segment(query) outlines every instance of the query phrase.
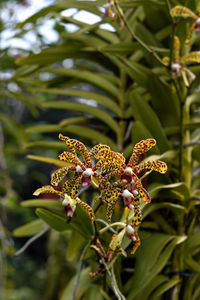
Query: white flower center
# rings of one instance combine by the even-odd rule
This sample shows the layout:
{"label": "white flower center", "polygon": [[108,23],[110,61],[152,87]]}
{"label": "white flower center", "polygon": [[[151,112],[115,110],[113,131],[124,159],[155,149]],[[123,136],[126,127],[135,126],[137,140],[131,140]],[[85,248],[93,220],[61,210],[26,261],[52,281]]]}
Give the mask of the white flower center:
{"label": "white flower center", "polygon": [[87,168],[83,173],[83,176],[92,176],[94,173],[92,169],[91,168]]}
{"label": "white flower center", "polygon": [[70,197],[69,195],[65,194],[64,195],[65,197],[63,201],[62,200],[62,205],[65,206],[71,205],[70,206],[74,211],[76,207],[76,200]]}
{"label": "white flower center", "polygon": [[122,194],[123,197],[126,198],[133,197],[133,194],[126,189],[125,189]]}
{"label": "white flower center", "polygon": [[130,225],[129,224],[126,228],[126,232],[131,235],[135,232],[135,229]]}
{"label": "white flower center", "polygon": [[133,173],[133,171],[131,167],[126,167],[124,171],[125,174],[128,175],[132,175]]}
{"label": "white flower center", "polygon": [[197,18],[195,22],[196,24],[200,24],[200,18]]}
{"label": "white flower center", "polygon": [[64,199],[62,202],[63,207],[64,206],[66,206],[70,203],[66,200],[68,199]]}
{"label": "white flower center", "polygon": [[172,70],[177,72],[178,73],[179,73],[181,69],[181,65],[179,63],[175,63],[173,64],[172,65]]}

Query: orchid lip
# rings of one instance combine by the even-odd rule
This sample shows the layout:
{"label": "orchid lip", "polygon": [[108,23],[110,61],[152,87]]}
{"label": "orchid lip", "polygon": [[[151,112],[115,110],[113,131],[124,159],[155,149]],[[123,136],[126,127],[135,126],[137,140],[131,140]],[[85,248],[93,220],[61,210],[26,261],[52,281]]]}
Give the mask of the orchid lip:
{"label": "orchid lip", "polygon": [[62,202],[62,205],[65,206],[69,205],[69,203],[65,198]]}
{"label": "orchid lip", "polygon": [[196,24],[200,24],[200,18],[197,18],[195,22]]}
{"label": "orchid lip", "polygon": [[131,167],[126,167],[124,171],[125,174],[128,175],[132,175],[133,173],[133,171]]}
{"label": "orchid lip", "polygon": [[133,194],[126,189],[125,189],[122,194],[122,195],[124,198],[133,197]]}
{"label": "orchid lip", "polygon": [[175,72],[180,72],[181,69],[181,65],[179,63],[175,63],[173,64],[172,65],[172,70],[177,71]]}
{"label": "orchid lip", "polygon": [[135,232],[135,229],[130,225],[129,224],[126,228],[126,232],[131,235]]}

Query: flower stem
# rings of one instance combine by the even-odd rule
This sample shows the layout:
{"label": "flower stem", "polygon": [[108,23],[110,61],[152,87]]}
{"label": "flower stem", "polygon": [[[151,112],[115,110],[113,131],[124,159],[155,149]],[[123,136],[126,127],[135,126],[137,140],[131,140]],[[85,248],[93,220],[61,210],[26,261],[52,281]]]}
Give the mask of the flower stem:
{"label": "flower stem", "polygon": [[105,268],[107,272],[108,276],[109,279],[113,290],[118,300],[126,300],[126,299],[119,289],[119,287],[118,287],[114,272],[113,267],[113,265],[110,271],[108,267],[108,266],[104,258],[102,257],[101,261]]}
{"label": "flower stem", "polygon": [[116,222],[111,224],[110,224],[107,226],[103,228],[99,231],[99,234],[102,234],[111,228],[115,226],[125,227],[127,225],[124,223],[120,222]]}
{"label": "flower stem", "polygon": [[138,37],[130,26],[121,8],[117,2],[117,0],[114,5],[115,5],[117,11],[120,17],[123,21],[127,28],[131,34],[132,38],[136,40],[141,46],[151,54],[163,65],[164,65],[163,61],[162,60],[156,52],[150,47],[145,43]]}

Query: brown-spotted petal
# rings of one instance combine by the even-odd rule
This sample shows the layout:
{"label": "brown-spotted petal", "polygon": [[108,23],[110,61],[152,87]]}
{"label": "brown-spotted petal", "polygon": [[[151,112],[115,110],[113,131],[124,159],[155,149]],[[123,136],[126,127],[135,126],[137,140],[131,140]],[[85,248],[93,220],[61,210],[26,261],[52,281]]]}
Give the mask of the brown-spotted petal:
{"label": "brown-spotted petal", "polygon": [[74,154],[70,152],[64,152],[59,155],[59,159],[73,164],[76,165],[80,165],[81,167],[81,168],[85,169],[84,165],[82,163],[78,157]]}
{"label": "brown-spotted petal", "polygon": [[150,150],[156,144],[156,140],[154,139],[146,139],[141,141],[134,146],[133,152],[131,156],[127,165],[127,167],[131,167],[137,164],[142,154],[143,154]]}
{"label": "brown-spotted petal", "polygon": [[53,173],[52,172],[51,179],[51,184],[55,186],[57,186],[59,183],[65,176],[68,172],[68,171],[72,169],[73,171],[73,168],[71,167],[63,167],[65,168],[61,168],[57,170]]}
{"label": "brown-spotted petal", "polygon": [[101,159],[106,161],[110,160],[110,161],[118,163],[124,165],[125,160],[124,156],[120,153],[115,152],[107,149],[103,149],[99,151],[96,156],[97,159]]}
{"label": "brown-spotted petal", "polygon": [[92,156],[95,157],[99,151],[105,149],[110,150],[110,147],[106,145],[102,144],[97,144],[99,145],[95,145],[94,148],[93,146],[89,153],[91,157]]}
{"label": "brown-spotted petal", "polygon": [[166,173],[167,169],[167,167],[166,163],[163,162],[158,160],[157,161],[153,160],[152,160],[145,162],[138,165],[134,167],[134,171],[137,173],[138,173],[143,170],[148,170],[148,169],[156,171],[160,173]]}

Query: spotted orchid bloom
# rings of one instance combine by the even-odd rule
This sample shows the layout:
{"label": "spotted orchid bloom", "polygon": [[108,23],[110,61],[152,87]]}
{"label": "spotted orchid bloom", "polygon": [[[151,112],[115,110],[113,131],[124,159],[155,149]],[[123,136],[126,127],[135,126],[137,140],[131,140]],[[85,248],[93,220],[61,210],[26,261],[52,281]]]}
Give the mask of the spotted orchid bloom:
{"label": "spotted orchid bloom", "polygon": [[198,15],[193,12],[189,9],[187,7],[181,6],[178,5],[171,9],[170,13],[173,18],[176,17],[181,17],[186,18],[188,17],[193,19],[194,21],[192,25],[189,29],[185,42],[186,46],[190,46],[191,42],[192,33],[195,31],[198,33],[200,32],[200,12],[198,12]]}
{"label": "spotted orchid bloom", "polygon": [[[190,71],[187,67],[187,63],[200,63],[200,51],[194,51],[189,53],[182,57],[180,57],[180,41],[179,39],[176,35],[174,38],[174,60],[172,61],[171,68],[174,79],[175,78],[179,77],[181,75],[184,81],[186,86],[188,86],[194,81],[196,77],[194,73]],[[169,66],[170,61],[170,57],[165,57],[164,56],[163,61],[166,66]]]}
{"label": "spotted orchid bloom", "polygon": [[[38,189],[35,191],[34,195],[38,196],[39,194],[46,193],[50,193],[59,196],[66,212],[69,217],[72,217],[74,213],[77,203],[87,211],[89,215],[91,220],[94,221],[94,215],[92,210],[90,206],[78,198],[78,194],[80,186],[84,187],[88,187],[91,183],[93,179],[100,181],[101,177],[97,172],[96,166],[92,167],[92,161],[91,157],[97,154],[99,150],[107,149],[111,149],[106,145],[97,145],[92,148],[90,152],[87,149],[84,144],[74,139],[71,139],[60,134],[59,138],[66,143],[71,152],[64,152],[60,154],[59,159],[65,161],[69,165],[55,171],[51,176],[51,182],[52,186],[48,185]],[[58,191],[56,188],[63,180],[62,191]],[[69,172],[73,173],[73,176],[69,178],[66,178]],[[82,160],[77,156],[77,153],[81,154]]]}
{"label": "spotted orchid bloom", "polygon": [[[144,154],[153,147],[157,142],[153,139],[146,139],[148,140],[143,140],[135,145],[133,152],[127,164],[125,163],[125,159],[122,154],[117,153],[110,150],[99,151],[96,156],[96,158],[100,159],[97,164],[103,164],[101,171],[102,173],[109,172],[100,180],[99,188],[102,192],[100,197],[102,197],[103,201],[107,203],[107,211],[106,215],[109,222],[111,221],[111,215],[114,207],[117,201],[121,198],[124,200],[124,204],[131,210],[135,210],[136,217],[138,220],[136,223],[140,222],[141,220],[139,209],[140,198],[144,200],[144,202],[149,203],[150,201],[150,197],[148,193],[142,184],[139,178],[141,172],[145,172],[148,170],[152,170],[156,171],[160,173],[164,173],[167,171],[167,167],[165,163],[161,161],[157,160],[157,161],[152,160],[144,162],[138,164]],[[114,178],[116,176],[120,176],[120,179],[114,183],[110,183],[110,179]]]}
{"label": "spotted orchid bloom", "polygon": [[[124,250],[120,247],[125,234],[131,240],[134,246],[131,252],[133,255],[140,244],[140,239],[136,230],[142,221],[142,217],[140,203],[141,198],[144,202],[149,203],[151,200],[149,194],[143,186],[140,179],[141,171],[143,176],[147,170],[153,170],[163,174],[167,171],[167,166],[164,162],[157,160],[158,161],[151,160],[143,162],[140,162],[146,152],[152,148],[157,143],[153,138],[141,141],[134,146],[133,152],[127,164],[125,163],[125,159],[122,154],[116,153],[110,150],[106,150],[103,152],[99,151],[96,156],[99,159],[98,164],[102,164],[101,170],[102,174],[107,173],[100,182],[99,187],[101,191],[100,197],[107,205],[106,216],[109,223],[111,222],[112,213],[117,202],[122,199],[126,208],[125,209],[125,213],[127,221],[126,227],[119,233],[113,236],[113,238],[110,244],[110,251],[124,253]],[[132,224],[130,225],[128,221],[128,216],[132,210],[133,212]],[[109,180],[118,177],[120,178],[113,182]]]}
{"label": "spotted orchid bloom", "polygon": [[64,189],[61,191],[55,189],[50,185],[46,185],[48,186],[44,186],[36,190],[33,194],[34,196],[38,196],[41,194],[53,194],[59,197],[59,198],[63,205],[69,219],[70,220],[74,214],[76,207],[77,204],[81,206],[87,213],[91,221],[93,222],[95,218],[94,213],[91,207],[86,203],[80,200],[78,197],[74,198],[72,197],[73,191],[73,187],[72,190],[71,195],[68,195],[65,191]]}

